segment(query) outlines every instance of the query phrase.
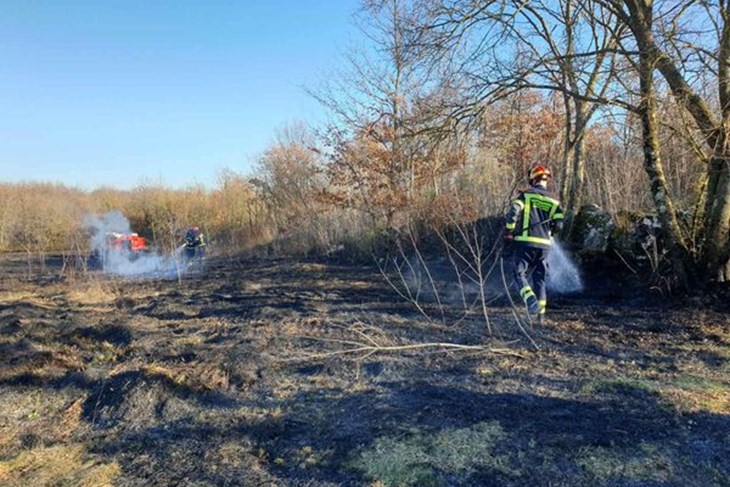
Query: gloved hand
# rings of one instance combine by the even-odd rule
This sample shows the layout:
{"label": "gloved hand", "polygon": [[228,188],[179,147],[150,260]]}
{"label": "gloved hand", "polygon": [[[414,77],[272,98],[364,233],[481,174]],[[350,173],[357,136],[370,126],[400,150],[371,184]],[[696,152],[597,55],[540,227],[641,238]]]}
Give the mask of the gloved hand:
{"label": "gloved hand", "polygon": [[506,244],[508,243],[512,243],[514,239],[514,233],[508,230],[504,232],[503,239]]}

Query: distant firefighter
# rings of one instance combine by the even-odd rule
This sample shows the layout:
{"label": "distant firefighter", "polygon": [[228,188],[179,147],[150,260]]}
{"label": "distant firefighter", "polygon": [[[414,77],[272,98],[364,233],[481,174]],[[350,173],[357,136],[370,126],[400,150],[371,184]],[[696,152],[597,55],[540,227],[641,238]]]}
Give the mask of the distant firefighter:
{"label": "distant firefighter", "polygon": [[184,251],[187,258],[192,259],[196,257],[204,257],[206,243],[204,236],[198,226],[188,227],[185,233],[185,238]]}

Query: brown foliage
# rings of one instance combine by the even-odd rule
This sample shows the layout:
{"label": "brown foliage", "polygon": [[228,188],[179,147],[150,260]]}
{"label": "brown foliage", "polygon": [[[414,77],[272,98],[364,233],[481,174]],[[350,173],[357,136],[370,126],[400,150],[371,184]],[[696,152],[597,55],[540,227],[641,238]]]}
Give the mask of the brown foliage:
{"label": "brown foliage", "polygon": [[550,164],[558,159],[562,145],[563,129],[563,119],[562,108],[557,97],[544,97],[537,92],[525,90],[517,93],[491,107],[484,113],[481,137],[481,144],[492,152],[499,162],[513,168],[521,175],[526,174],[531,163],[535,161]]}
{"label": "brown foliage", "polygon": [[169,251],[180,245],[185,227],[192,225],[200,226],[206,234],[223,247],[243,248],[259,243],[266,234],[265,212],[252,186],[244,177],[230,171],[222,173],[218,187],[212,190],[199,186],[176,189],[158,185],[142,185],[129,191],[101,188],[90,192],[55,184],[36,183],[0,184],[0,252],[24,251],[29,255],[29,266],[32,261],[31,257],[54,251],[84,253],[89,250],[84,220],[87,214],[102,214],[112,210],[119,210],[129,219],[132,229],[152,239],[161,250]]}

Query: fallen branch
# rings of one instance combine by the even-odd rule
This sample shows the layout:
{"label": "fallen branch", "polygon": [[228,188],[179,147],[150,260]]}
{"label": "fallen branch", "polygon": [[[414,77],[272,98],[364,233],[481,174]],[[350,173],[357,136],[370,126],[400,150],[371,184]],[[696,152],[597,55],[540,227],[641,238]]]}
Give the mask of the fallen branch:
{"label": "fallen branch", "polygon": [[282,362],[291,362],[309,360],[324,359],[337,356],[348,356],[354,354],[363,354],[363,357],[353,358],[361,360],[377,353],[390,353],[416,350],[433,349],[434,352],[451,352],[455,351],[476,352],[486,352],[516,357],[524,359],[524,355],[507,348],[495,348],[479,345],[466,345],[442,342],[422,343],[399,345],[380,345],[372,341],[372,344],[360,343],[356,342],[301,335],[294,338],[306,339],[324,342],[337,343],[345,343],[353,345],[353,347],[329,352],[306,354],[305,356],[288,358],[279,360]]}

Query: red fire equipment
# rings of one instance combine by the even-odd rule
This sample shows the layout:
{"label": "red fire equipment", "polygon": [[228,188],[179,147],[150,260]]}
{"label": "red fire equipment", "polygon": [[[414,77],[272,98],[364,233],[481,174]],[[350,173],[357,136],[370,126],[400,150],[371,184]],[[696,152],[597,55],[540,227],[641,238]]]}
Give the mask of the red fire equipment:
{"label": "red fire equipment", "polygon": [[147,240],[136,233],[120,233],[115,232],[107,234],[107,248],[110,250],[114,250],[120,252],[130,252],[135,254],[147,251],[148,249],[148,244]]}

